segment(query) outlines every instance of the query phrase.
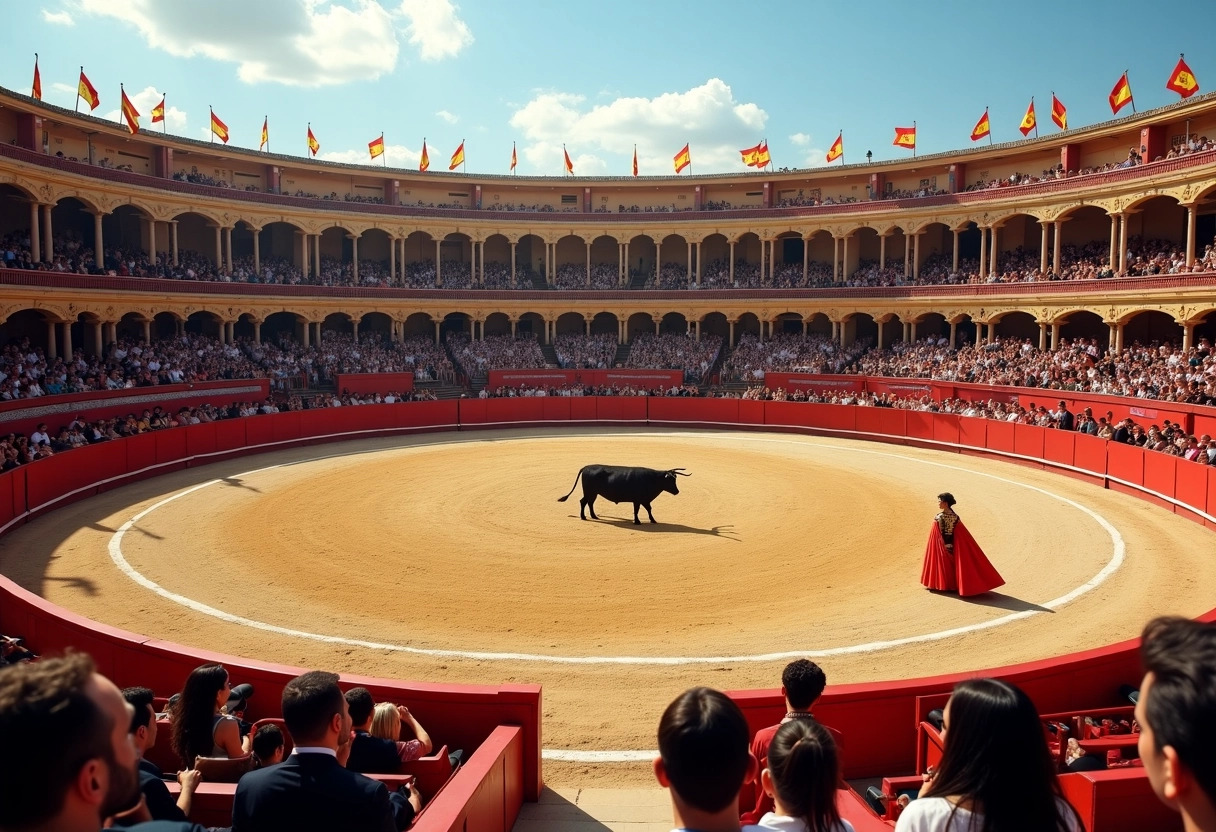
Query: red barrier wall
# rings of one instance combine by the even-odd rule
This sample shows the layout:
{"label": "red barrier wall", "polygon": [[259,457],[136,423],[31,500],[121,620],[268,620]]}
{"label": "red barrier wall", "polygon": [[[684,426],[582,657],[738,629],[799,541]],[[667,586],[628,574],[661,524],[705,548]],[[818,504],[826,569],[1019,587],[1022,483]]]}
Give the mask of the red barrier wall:
{"label": "red barrier wall", "polygon": [[491,370],[488,374],[487,387],[494,390],[500,387],[518,387],[522,386],[539,387],[561,386],[571,384],[575,381],[575,371],[571,370]]}
{"label": "red barrier wall", "polygon": [[398,373],[357,373],[335,374],[335,382],[338,392],[348,391],[352,393],[369,393],[408,392],[414,390],[414,374],[410,372]]}

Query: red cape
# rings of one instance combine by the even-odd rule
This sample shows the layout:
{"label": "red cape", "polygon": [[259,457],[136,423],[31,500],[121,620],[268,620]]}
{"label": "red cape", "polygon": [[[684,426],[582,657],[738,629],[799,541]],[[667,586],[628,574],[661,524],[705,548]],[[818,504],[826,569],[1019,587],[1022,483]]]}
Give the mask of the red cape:
{"label": "red cape", "polygon": [[956,591],[961,597],[984,593],[1003,585],[1004,581],[960,520],[955,524],[953,536],[954,552],[947,550],[938,524],[934,522],[928,539],[920,583],[933,590]]}

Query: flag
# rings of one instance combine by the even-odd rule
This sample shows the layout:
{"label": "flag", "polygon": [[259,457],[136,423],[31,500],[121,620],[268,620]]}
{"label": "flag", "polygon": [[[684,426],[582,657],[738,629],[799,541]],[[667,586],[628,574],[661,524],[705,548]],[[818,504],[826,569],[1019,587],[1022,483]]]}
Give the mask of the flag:
{"label": "flag", "polygon": [[319,151],[320,147],[320,143],[315,136],[309,124],[307,130],[307,145],[310,152],[315,157]]}
{"label": "flag", "polygon": [[419,170],[424,172],[429,169],[430,162],[425,137],[420,157]]}
{"label": "flag", "polygon": [[990,125],[988,108],[986,108],[984,113],[974,127],[970,137],[972,141],[976,141],[986,136],[990,136]]}
{"label": "flag", "polygon": [[152,123],[162,122],[165,120],[166,102],[166,97],[162,94],[162,99],[160,103],[152,108],[151,113],[151,119]]}
{"label": "flag", "polygon": [[139,132],[139,119],[140,115],[128,97],[126,96],[125,91],[120,84],[121,106],[121,114],[126,123],[129,130],[133,135]]}
{"label": "flag", "polygon": [[826,161],[830,163],[843,156],[843,136],[841,132],[831,146],[826,155]]}
{"label": "flag", "polygon": [[384,153],[385,147],[383,134],[380,136],[368,143],[370,158],[374,159],[380,156]]}
{"label": "flag", "polygon": [[1027,136],[1031,131],[1037,129],[1037,122],[1033,98],[1032,96],[1028,109],[1021,122],[1019,129],[1023,136]]}
{"label": "flag", "polygon": [[915,149],[916,145],[916,126],[908,128],[902,127],[896,127],[893,145],[908,148]]}
{"label": "flag", "polygon": [[563,152],[565,169],[569,174],[573,175],[573,164],[564,146],[563,148]]}
{"label": "flag", "polygon": [[760,151],[765,144],[762,142],[753,147],[741,150],[740,151],[744,164],[748,166],[757,166],[757,161],[759,157]]}
{"label": "flag", "polygon": [[1184,100],[1200,90],[1197,80],[1184,60],[1182,54],[1165,88],[1177,92]]}
{"label": "flag", "polygon": [[449,165],[449,170],[452,171],[454,170],[465,162],[464,140],[462,140],[456,151],[452,154]]}
{"label": "flag", "polygon": [[82,67],[80,74],[78,85],[78,97],[83,99],[89,104],[90,110],[94,110],[99,106],[100,100],[97,92],[85,74]]}
{"label": "flag", "polygon": [[264,116],[264,123],[261,131],[259,149],[260,150],[264,147],[268,147],[268,116]]}
{"label": "flag", "polygon": [[220,139],[223,143],[227,144],[229,137],[228,128],[226,124],[215,115],[212,110],[210,117],[211,127],[211,132]]}
{"label": "flag", "polygon": [[760,143],[756,161],[756,167],[762,168],[771,163],[771,158],[766,139]]}
{"label": "flag", "polygon": [[1052,96],[1052,109],[1051,116],[1052,120],[1061,130],[1067,130],[1067,110],[1061,101],[1057,98],[1053,91]]}
{"label": "flag", "polygon": [[38,62],[38,56],[35,52],[35,64],[32,85],[31,97],[37,100],[41,100],[42,96],[42,91],[40,74]]}
{"label": "flag", "polygon": [[1130,103],[1134,106],[1132,93],[1126,71],[1120,78],[1112,90],[1108,98],[1113,114],[1117,114],[1123,107]]}
{"label": "flag", "polygon": [[510,166],[510,170],[513,172],[517,165],[517,156],[515,144],[513,141],[513,147]]}
{"label": "flag", "polygon": [[636,145],[635,145],[633,154],[632,167],[632,176],[638,176],[638,165]]}
{"label": "flag", "polygon": [[[678,174],[691,165],[690,145],[687,143],[674,157],[673,161],[676,174]],[[635,157],[636,155],[636,147],[635,149]]]}

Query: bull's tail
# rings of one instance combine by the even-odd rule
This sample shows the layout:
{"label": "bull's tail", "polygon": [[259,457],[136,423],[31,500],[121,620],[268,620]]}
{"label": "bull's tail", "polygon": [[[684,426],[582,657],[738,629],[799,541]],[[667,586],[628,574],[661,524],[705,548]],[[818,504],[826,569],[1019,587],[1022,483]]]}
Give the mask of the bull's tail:
{"label": "bull's tail", "polygon": [[574,484],[569,492],[565,496],[558,498],[558,502],[565,502],[572,493],[577,486],[582,473],[586,466],[584,468],[580,468],[577,474],[575,479]]}

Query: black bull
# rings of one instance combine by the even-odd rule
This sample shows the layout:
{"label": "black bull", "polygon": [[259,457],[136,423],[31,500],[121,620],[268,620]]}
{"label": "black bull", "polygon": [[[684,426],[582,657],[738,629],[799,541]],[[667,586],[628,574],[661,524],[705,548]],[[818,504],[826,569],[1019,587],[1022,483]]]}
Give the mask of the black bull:
{"label": "black bull", "polygon": [[584,510],[590,510],[592,519],[599,519],[594,510],[594,502],[599,495],[614,503],[634,503],[634,524],[641,524],[638,515],[640,505],[646,509],[651,523],[656,523],[651,508],[651,502],[664,491],[673,494],[680,494],[675,480],[677,475],[690,476],[681,468],[666,470],[659,470],[647,468],[600,465],[589,465],[581,468],[570,491],[557,501],[565,502],[578,484],[580,476],[584,492],[580,502],[580,519],[586,519]]}

